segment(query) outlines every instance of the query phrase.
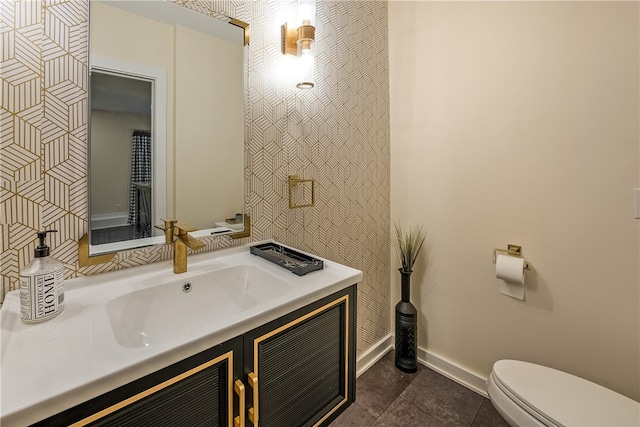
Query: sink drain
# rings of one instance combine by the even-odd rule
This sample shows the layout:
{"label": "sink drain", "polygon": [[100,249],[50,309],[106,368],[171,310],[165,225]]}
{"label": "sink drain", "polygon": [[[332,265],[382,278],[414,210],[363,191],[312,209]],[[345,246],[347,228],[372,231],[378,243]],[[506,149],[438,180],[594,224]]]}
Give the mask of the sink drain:
{"label": "sink drain", "polygon": [[191,291],[191,283],[189,282],[185,282],[182,287],[183,291],[183,292],[187,293]]}

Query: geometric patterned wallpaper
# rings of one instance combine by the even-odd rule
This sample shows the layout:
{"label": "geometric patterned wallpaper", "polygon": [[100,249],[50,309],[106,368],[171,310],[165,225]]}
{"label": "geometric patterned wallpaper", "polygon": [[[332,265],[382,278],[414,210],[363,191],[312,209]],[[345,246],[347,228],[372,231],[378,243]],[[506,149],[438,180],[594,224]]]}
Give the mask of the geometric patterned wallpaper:
{"label": "geometric patterned wallpaper", "polygon": [[[296,1],[194,0],[173,0],[174,2],[212,16],[227,15],[250,23],[251,41],[246,51],[248,71],[245,104],[245,211],[252,217],[252,237],[235,242],[226,236],[208,238],[204,251],[270,238],[362,270],[365,277],[358,287],[357,349],[359,354],[390,333],[390,181],[387,5],[386,1],[317,1],[315,88],[304,92],[282,82],[276,70],[283,57],[280,52],[280,27],[292,14]],[[86,144],[87,132],[88,2],[76,0],[1,0],[0,5],[0,73],[2,88],[0,99],[0,237],[1,295],[18,287],[19,271],[33,256],[36,231],[46,227],[60,230],[49,237],[52,255],[64,262],[66,279],[170,259],[173,247],[162,245],[118,253],[111,263],[81,268],[77,264],[77,242],[87,231],[87,201]],[[287,176],[293,174],[316,179],[316,206],[289,210],[286,187]]]}

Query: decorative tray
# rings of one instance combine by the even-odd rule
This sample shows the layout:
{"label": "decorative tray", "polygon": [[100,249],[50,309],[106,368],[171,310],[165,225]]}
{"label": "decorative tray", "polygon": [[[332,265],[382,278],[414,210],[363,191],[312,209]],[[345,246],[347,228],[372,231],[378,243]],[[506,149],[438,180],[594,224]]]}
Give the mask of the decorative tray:
{"label": "decorative tray", "polygon": [[256,255],[287,269],[297,275],[302,276],[310,272],[323,269],[323,261],[298,252],[275,243],[266,243],[250,247],[250,253]]}

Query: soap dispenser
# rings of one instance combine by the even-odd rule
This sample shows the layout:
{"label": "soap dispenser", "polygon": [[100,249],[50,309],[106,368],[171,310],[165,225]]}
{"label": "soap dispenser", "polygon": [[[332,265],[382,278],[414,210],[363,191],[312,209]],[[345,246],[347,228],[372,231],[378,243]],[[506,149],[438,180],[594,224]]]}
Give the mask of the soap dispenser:
{"label": "soap dispenser", "polygon": [[26,323],[33,323],[45,321],[57,316],[64,310],[64,289],[63,285],[64,273],[64,265],[56,259],[50,256],[50,250],[45,241],[47,233],[58,232],[56,230],[37,231],[39,243],[34,252],[34,258],[20,273],[20,288],[21,320]]}

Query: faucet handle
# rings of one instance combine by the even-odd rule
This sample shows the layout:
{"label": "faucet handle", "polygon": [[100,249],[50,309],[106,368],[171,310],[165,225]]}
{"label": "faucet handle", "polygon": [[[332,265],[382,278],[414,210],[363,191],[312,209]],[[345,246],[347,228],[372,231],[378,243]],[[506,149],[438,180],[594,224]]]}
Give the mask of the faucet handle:
{"label": "faucet handle", "polygon": [[175,237],[183,242],[190,248],[193,250],[197,250],[205,247],[205,243],[198,239],[188,234],[190,232],[197,231],[198,229],[190,225],[182,223],[177,223],[173,225],[175,231],[174,233]]}
{"label": "faucet handle", "polygon": [[171,244],[173,241],[174,232],[174,228],[178,220],[174,219],[160,219],[164,222],[164,226],[160,225],[155,225],[155,228],[157,228],[164,231],[165,237],[165,244]]}

